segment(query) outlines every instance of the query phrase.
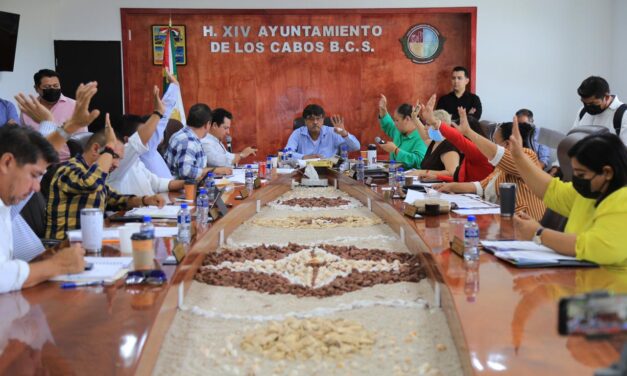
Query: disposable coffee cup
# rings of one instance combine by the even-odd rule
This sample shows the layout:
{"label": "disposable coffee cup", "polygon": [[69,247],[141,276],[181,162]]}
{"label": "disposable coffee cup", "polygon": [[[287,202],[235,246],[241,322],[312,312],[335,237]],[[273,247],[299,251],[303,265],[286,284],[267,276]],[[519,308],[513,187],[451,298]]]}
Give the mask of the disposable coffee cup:
{"label": "disposable coffee cup", "polygon": [[500,208],[500,212],[501,216],[506,217],[511,217],[515,214],[516,192],[516,184],[512,183],[501,183],[499,186]]}
{"label": "disposable coffee cup", "polygon": [[367,162],[368,166],[374,166],[376,165],[377,153],[377,149],[375,144],[370,144],[368,145],[367,154]]}
{"label": "disposable coffee cup", "polygon": [[154,269],[154,259],[155,255],[154,244],[154,237],[144,233],[135,233],[131,236],[132,246],[132,253],[134,269],[137,270],[149,270]]}
{"label": "disposable coffee cup", "polygon": [[87,253],[100,253],[102,249],[102,245],[104,226],[104,218],[103,213],[100,209],[94,208],[85,208],[80,210],[81,227],[82,243],[83,247]]}

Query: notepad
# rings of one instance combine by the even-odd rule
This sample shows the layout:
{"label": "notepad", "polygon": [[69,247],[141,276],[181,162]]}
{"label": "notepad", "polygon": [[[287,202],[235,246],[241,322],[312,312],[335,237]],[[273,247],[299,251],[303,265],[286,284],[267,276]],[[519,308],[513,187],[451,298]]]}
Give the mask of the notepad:
{"label": "notepad", "polygon": [[453,210],[453,212],[459,215],[465,216],[474,215],[483,215],[500,214],[500,210],[499,206],[494,208],[488,208],[466,209],[459,209]]}
{"label": "notepad", "polygon": [[175,205],[167,205],[159,209],[157,206],[150,206],[135,208],[130,210],[125,213],[125,216],[150,216],[154,218],[176,219],[180,207]]}
{"label": "notepad", "polygon": [[123,276],[129,269],[132,263],[132,257],[88,257],[90,256],[84,258],[86,263],[93,263],[93,268],[77,274],[66,274],[57,276],[51,279],[52,281],[73,282],[81,282],[98,281],[102,280],[106,282],[111,282]]}
{"label": "notepad", "polygon": [[593,267],[598,265],[587,261],[579,260],[577,258],[560,254],[545,246],[537,244],[531,241],[491,241],[483,240],[481,243],[485,250],[491,253],[496,257],[513,265],[519,267],[540,267],[563,266],[582,266]]}
{"label": "notepad", "polygon": [[[159,226],[155,226],[155,237],[171,237],[177,235],[178,231],[177,227]],[[119,227],[115,227],[111,228],[105,228],[103,231],[103,239],[119,239]],[[82,241],[82,233],[80,229],[74,230],[67,231],[67,234],[69,241]]]}
{"label": "notepad", "polygon": [[[449,194],[441,193],[439,198],[449,202],[452,204],[456,204],[458,209],[485,209],[498,207],[497,205],[492,203],[481,200],[479,196],[471,194]],[[426,197],[426,193],[409,189],[404,203],[413,204],[417,200],[424,200]]]}

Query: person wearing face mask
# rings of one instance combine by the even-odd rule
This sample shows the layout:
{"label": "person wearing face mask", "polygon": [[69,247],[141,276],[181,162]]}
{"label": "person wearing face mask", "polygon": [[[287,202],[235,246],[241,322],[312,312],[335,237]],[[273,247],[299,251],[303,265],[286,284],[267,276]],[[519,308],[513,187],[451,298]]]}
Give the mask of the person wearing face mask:
{"label": "person wearing face mask", "polygon": [[516,125],[510,138],[510,149],[521,176],[537,197],[541,198],[548,208],[568,218],[564,232],[545,229],[536,221],[523,214],[517,215],[515,219],[516,234],[519,239],[530,240],[548,247],[559,253],[604,265],[617,267],[623,270],[627,269],[627,205],[627,149],[618,136],[610,133],[589,136],[576,143],[568,152],[573,170],[572,182],[566,183],[552,177],[537,167],[523,152],[522,138]]}
{"label": "person wearing face mask", "polygon": [[592,125],[605,127],[611,130],[627,145],[627,118],[624,114],[627,109],[627,105],[622,103],[616,95],[611,95],[609,85],[607,81],[601,77],[595,76],[590,76],[582,82],[577,91],[583,105],[574,121],[573,128],[581,126],[588,126]]}
{"label": "person wearing face mask", "polygon": [[403,164],[406,169],[415,168],[419,168],[424,158],[427,148],[424,142],[421,138],[413,123],[411,116],[413,109],[411,105],[405,103],[400,105],[394,113],[393,117],[387,112],[387,99],[382,93],[379,102],[379,120],[381,128],[392,141],[376,145],[390,154],[390,159]]}
{"label": "person wearing face mask", "polygon": [[[495,130],[493,142],[481,136],[470,128],[460,123],[460,132],[476,145],[481,152],[495,168],[491,174],[480,182],[450,183],[433,186],[440,191],[455,193],[474,193],[491,202],[499,203],[499,187],[501,183],[513,183],[517,185],[515,212],[524,211],[536,220],[540,220],[544,214],[546,208],[541,199],[535,196],[530,188],[521,177],[511,153],[507,148],[513,127],[513,122],[507,122],[502,124]],[[524,123],[519,126],[522,133],[524,142],[522,152],[527,155],[539,169],[540,164],[535,153],[528,142],[533,129],[529,124]],[[465,110],[461,109],[460,115],[465,116]]]}
{"label": "person wearing face mask", "polygon": [[[40,69],[34,76],[34,88],[38,95],[37,100],[49,110],[52,114],[56,124],[62,124],[69,119],[74,111],[76,104],[75,100],[65,96],[62,94],[59,74],[53,70],[47,69]],[[23,111],[20,115],[20,125],[29,126],[37,130],[41,129],[39,123]],[[64,146],[59,152],[59,160],[63,162],[68,160],[70,156],[68,147]],[[87,125],[81,128],[76,132],[88,132]]]}
{"label": "person wearing face mask", "polygon": [[[421,163],[421,169],[412,171],[406,174],[409,176],[417,176],[423,179],[431,180],[436,179],[445,179],[451,182],[459,168],[462,156],[455,146],[442,135],[438,128],[426,127],[420,122],[415,122],[412,111],[412,119],[424,143],[429,146]],[[443,110],[434,110],[433,115],[438,121],[451,124],[451,115]]]}

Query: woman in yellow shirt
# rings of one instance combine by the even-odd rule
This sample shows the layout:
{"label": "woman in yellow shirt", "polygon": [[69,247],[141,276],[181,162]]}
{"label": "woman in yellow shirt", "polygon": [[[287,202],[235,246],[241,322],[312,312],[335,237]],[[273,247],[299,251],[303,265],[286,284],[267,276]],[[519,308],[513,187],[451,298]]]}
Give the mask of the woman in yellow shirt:
{"label": "woman in yellow shirt", "polygon": [[566,183],[552,177],[533,164],[523,153],[522,142],[515,117],[514,126],[509,145],[520,174],[536,196],[541,197],[547,207],[568,218],[564,232],[545,229],[536,221],[525,214],[517,215],[515,219],[517,237],[524,240],[533,240],[550,248],[561,254],[572,256],[602,265],[615,266],[627,270],[627,148],[617,136],[610,133],[589,136],[576,143],[568,152],[573,168],[573,182]]}

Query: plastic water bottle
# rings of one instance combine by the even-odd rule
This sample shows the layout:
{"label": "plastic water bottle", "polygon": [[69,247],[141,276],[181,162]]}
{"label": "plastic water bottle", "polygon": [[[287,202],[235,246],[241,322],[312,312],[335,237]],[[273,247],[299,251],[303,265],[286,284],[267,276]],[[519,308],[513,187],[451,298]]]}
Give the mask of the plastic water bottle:
{"label": "plastic water bottle", "polygon": [[291,147],[289,148],[287,148],[287,154],[286,159],[287,161],[291,161],[293,158],[293,152]]}
{"label": "plastic water bottle", "polygon": [[396,164],[394,160],[390,160],[389,167],[389,176],[388,185],[393,188],[396,182]]}
{"label": "plastic water bottle", "polygon": [[206,193],[208,197],[209,206],[215,200],[216,190],[215,181],[213,175],[213,173],[209,172],[208,171],[207,176],[205,182]]}
{"label": "plastic water bottle", "polygon": [[470,261],[479,260],[479,252],[478,248],[479,238],[479,229],[476,220],[475,216],[469,215],[466,223],[464,226],[464,259]]}
{"label": "plastic water bottle", "polygon": [[348,146],[345,144],[341,144],[340,149],[340,156],[342,160],[342,162],[340,166],[340,172],[344,172],[344,171],[348,170],[349,166],[348,155]]}
{"label": "plastic water bottle", "polygon": [[395,188],[400,191],[404,185],[405,175],[403,167],[399,167],[397,171],[396,176]]}
{"label": "plastic water bottle", "polygon": [[254,174],[252,170],[251,165],[247,165],[246,167],[245,174],[245,183],[246,189],[250,192],[252,192],[254,188]]}
{"label": "plastic water bottle", "polygon": [[191,243],[191,215],[189,211],[187,203],[182,203],[181,208],[178,213],[177,217],[178,235],[178,241],[182,243]]}
{"label": "plastic water bottle", "polygon": [[356,168],[357,181],[364,182],[365,176],[365,167],[364,162],[362,157],[360,156],[357,161]]}
{"label": "plastic water bottle", "polygon": [[285,167],[287,159],[287,151],[286,149],[282,149],[280,161],[279,163],[279,167]]}
{"label": "plastic water bottle", "polygon": [[153,238],[155,237],[155,228],[153,224],[152,223],[151,217],[147,215],[143,217],[143,222],[141,226],[140,227],[140,233],[144,234]]}
{"label": "plastic water bottle", "polygon": [[209,209],[209,196],[205,188],[201,188],[200,193],[197,198],[196,203],[196,223],[201,226],[206,225],[208,217]]}
{"label": "plastic water bottle", "polygon": [[270,156],[268,156],[266,160],[266,179],[269,180],[271,179],[272,175],[272,157]]}

